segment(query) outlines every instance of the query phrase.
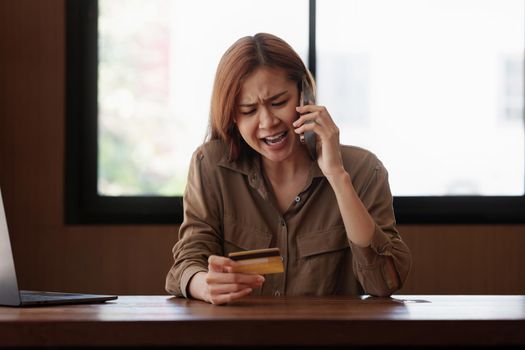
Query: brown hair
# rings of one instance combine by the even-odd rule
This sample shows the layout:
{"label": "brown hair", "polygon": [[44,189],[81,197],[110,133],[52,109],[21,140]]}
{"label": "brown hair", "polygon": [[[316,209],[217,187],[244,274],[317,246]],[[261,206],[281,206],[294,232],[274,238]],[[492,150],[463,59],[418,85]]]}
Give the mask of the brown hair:
{"label": "brown hair", "polygon": [[301,88],[301,83],[304,78],[315,92],[315,81],[298,54],[294,51],[292,47],[283,40],[271,34],[265,33],[258,33],[253,36],[247,36],[239,39],[225,52],[220,61],[216,72],[211,101],[209,129],[207,138],[211,140],[223,140],[229,147],[229,160],[234,161],[243,156],[248,156],[251,152],[251,148],[244,142],[234,122],[238,97],[243,79],[258,68],[262,66],[273,68],[282,68],[287,74],[289,79],[296,82],[300,92]]}

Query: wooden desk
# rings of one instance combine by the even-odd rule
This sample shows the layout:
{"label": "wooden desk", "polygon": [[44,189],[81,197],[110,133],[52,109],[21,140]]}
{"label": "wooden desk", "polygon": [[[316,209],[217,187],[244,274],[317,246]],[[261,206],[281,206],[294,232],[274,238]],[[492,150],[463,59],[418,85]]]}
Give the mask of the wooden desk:
{"label": "wooden desk", "polygon": [[0,346],[235,346],[360,346],[439,346],[446,345],[525,346],[525,296],[438,296],[422,295],[412,296],[400,295],[393,298],[330,297],[323,298],[287,297],[254,297],[226,306],[216,306],[197,301],[173,298],[169,296],[120,296],[118,300],[101,304],[22,308],[0,307]]}

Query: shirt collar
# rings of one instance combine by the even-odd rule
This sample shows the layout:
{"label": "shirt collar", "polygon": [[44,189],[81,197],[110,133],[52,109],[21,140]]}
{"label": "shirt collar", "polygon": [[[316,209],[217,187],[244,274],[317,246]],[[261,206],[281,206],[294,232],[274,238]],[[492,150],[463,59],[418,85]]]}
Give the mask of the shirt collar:
{"label": "shirt collar", "polygon": [[[228,161],[226,154],[219,160],[218,165],[225,168],[241,173],[248,177],[248,181],[251,187],[258,191],[261,196],[266,200],[268,197],[268,191],[265,185],[260,155],[257,154],[255,157],[247,158],[249,157],[244,157],[236,161]],[[318,165],[317,161],[311,160],[310,169],[306,188],[308,188],[312,182],[314,178],[325,177]]]}
{"label": "shirt collar", "polygon": [[[225,155],[219,160],[218,165],[225,168],[241,173],[247,176],[258,174],[258,175],[262,174],[261,165],[260,154],[255,157],[249,158],[245,157],[239,160],[235,161],[229,161]],[[324,177],[324,176],[316,161],[311,160],[310,171],[312,175],[312,178],[320,177]]]}
{"label": "shirt collar", "polygon": [[244,157],[236,161],[228,161],[227,157],[223,156],[221,160],[218,163],[219,166],[229,169],[236,172],[241,173],[248,178],[249,185],[257,191],[265,200],[268,199],[268,191],[264,183],[260,161],[260,156],[259,155],[250,158],[248,157]]}
{"label": "shirt collar", "polygon": [[317,161],[311,160],[311,168],[312,178],[321,177],[325,177],[318,165]]}
{"label": "shirt collar", "polygon": [[246,157],[244,157],[236,161],[228,161],[226,154],[219,160],[218,165],[220,166],[243,174],[248,176],[252,174],[254,170],[260,168],[255,165],[259,163],[259,157],[250,159]]}

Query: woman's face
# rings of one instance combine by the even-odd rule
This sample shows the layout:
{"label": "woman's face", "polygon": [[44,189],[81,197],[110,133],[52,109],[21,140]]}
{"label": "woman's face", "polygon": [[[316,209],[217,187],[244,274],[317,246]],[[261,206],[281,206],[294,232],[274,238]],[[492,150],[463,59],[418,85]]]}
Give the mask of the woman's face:
{"label": "woman's face", "polygon": [[236,121],[239,132],[247,144],[264,157],[271,161],[280,162],[289,158],[299,150],[301,146],[298,136],[294,132],[293,122],[297,119],[296,107],[299,99],[296,83],[288,79],[284,70],[265,67],[261,67],[245,78],[242,84],[237,106]]}

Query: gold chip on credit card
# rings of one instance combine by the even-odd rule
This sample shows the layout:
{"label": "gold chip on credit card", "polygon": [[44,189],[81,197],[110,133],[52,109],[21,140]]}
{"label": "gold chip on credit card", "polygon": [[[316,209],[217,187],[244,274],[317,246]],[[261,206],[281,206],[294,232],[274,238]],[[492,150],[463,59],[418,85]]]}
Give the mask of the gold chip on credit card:
{"label": "gold chip on credit card", "polygon": [[228,257],[236,262],[240,265],[234,268],[234,272],[253,274],[262,274],[284,273],[284,268],[283,263],[279,248],[269,248],[265,249],[262,249],[230,253]]}

